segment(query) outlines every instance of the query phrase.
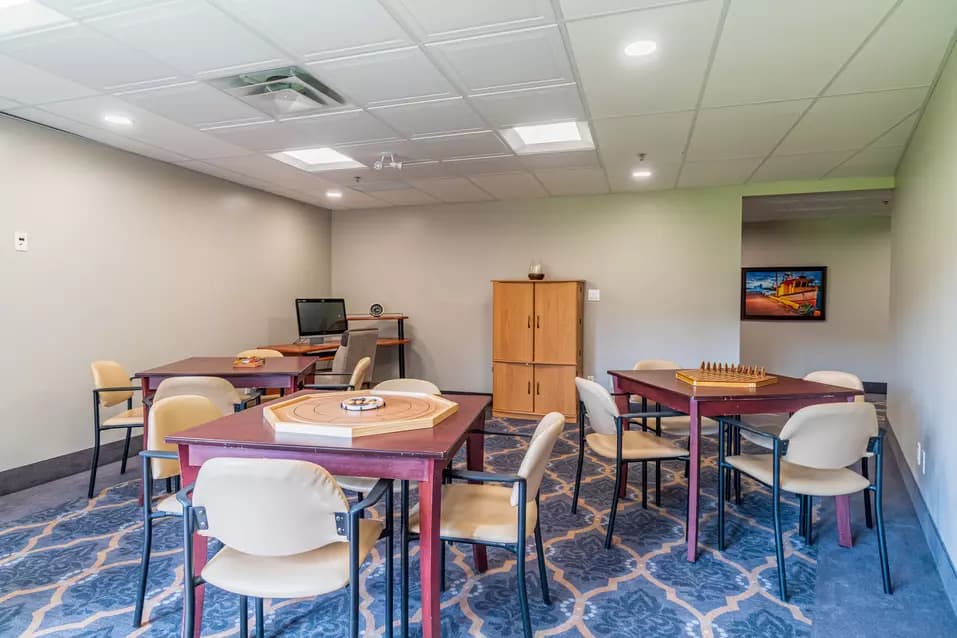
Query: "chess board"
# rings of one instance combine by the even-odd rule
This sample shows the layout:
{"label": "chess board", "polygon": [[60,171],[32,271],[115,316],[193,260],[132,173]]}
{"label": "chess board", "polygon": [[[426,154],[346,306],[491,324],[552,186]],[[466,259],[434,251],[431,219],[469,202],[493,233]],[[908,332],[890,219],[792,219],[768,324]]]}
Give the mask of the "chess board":
{"label": "chess board", "polygon": [[775,376],[766,374],[765,369],[754,366],[745,366],[738,364],[724,364],[708,362],[703,362],[698,369],[686,369],[676,371],[676,378],[695,387],[721,387],[751,389],[775,383],[779,380]]}
{"label": "chess board", "polygon": [[[459,409],[457,404],[440,396],[420,393],[375,391],[328,392],[306,395],[283,401],[272,401],[263,408],[264,419],[276,432],[353,439],[358,437],[434,427]],[[343,401],[359,396],[366,397],[370,396],[381,397],[385,403],[381,408],[357,411],[342,408]]]}

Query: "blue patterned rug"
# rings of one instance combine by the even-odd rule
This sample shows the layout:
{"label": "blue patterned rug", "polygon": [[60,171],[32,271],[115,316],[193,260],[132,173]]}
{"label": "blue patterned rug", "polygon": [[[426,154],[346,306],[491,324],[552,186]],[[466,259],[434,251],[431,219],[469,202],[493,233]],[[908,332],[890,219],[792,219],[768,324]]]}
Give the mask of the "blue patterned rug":
{"label": "blue patterned rug", "polygon": [[[587,454],[578,515],[570,512],[577,448],[577,427],[569,424],[554,453],[542,491],[542,521],[553,605],[543,605],[533,547],[528,555],[528,583],[532,622],[537,636],[807,636],[813,622],[817,548],[797,536],[797,501],[789,496],[783,509],[790,603],[778,601],[769,492],[745,479],[743,505],[729,507],[727,552],[716,553],[715,441],[706,441],[703,472],[701,555],[696,564],[684,560],[686,483],[680,461],[662,465],[662,507],[640,508],[640,466],[632,466],[629,497],[619,510],[614,548],[605,551],[602,543],[613,483],[612,467]],[[135,631],[131,623],[141,541],[140,510],[136,506],[137,481],[133,480],[102,491],[94,500],[79,499],[0,528],[0,636],[173,636],[178,633],[183,575],[179,520],[162,520],[156,525],[145,615],[150,621]],[[442,636],[521,636],[513,554],[490,548],[488,572],[474,573],[469,546],[452,546],[447,553],[448,588],[442,597]],[[347,595],[344,591],[315,599],[266,601],[266,633],[273,636],[345,636],[348,616]],[[383,636],[383,545],[381,541],[361,571],[361,626],[365,636]],[[203,636],[237,636],[238,601],[236,597],[208,587],[203,625]],[[488,437],[486,469],[515,472],[521,460],[525,441],[511,437]],[[411,591],[412,633],[419,636],[418,546],[413,545]],[[488,428],[530,432],[534,423],[492,419]]]}

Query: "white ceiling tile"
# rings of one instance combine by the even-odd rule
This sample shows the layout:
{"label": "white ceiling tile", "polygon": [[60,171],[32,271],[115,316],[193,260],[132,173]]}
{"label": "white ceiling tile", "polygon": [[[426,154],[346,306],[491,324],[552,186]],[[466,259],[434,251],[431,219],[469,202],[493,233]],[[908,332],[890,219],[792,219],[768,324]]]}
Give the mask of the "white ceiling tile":
{"label": "white ceiling tile", "polygon": [[469,93],[483,92],[541,85],[572,82],[574,78],[559,30],[555,25],[437,43],[429,46],[441,65]]}
{"label": "white ceiling tile", "polygon": [[394,205],[421,205],[438,203],[438,200],[425,193],[412,188],[404,188],[406,189],[388,190],[377,191],[373,193],[375,197]]}
{"label": "white ceiling tile", "polygon": [[18,107],[22,107],[24,105],[15,101],[0,97],[0,110],[7,110]]}
{"label": "white ceiling tile", "polygon": [[[424,161],[429,159],[427,150],[415,143],[404,140],[389,140],[365,144],[351,145],[336,145],[336,150],[340,152],[371,169],[374,168],[374,163],[381,158],[382,153],[392,153],[395,160],[403,163],[403,170],[405,170],[405,163],[410,162]],[[386,166],[381,171],[377,171],[376,175],[387,175],[398,171],[396,169]]]}
{"label": "white ceiling tile", "polygon": [[418,138],[414,140],[415,144],[422,149],[426,157],[439,160],[473,156],[483,156],[508,153],[509,149],[496,134],[488,131]]}
{"label": "white ceiling tile", "polygon": [[546,153],[523,155],[520,159],[523,166],[530,170],[558,168],[598,168],[599,164],[597,152],[593,150],[583,150],[555,153]]}
{"label": "white ceiling tile", "polygon": [[573,84],[560,85],[482,94],[470,96],[470,100],[477,110],[493,125],[499,128],[511,127],[520,125],[572,120],[580,121],[585,119],[584,109],[581,102],[577,85]]}
{"label": "white ceiling tile", "polygon": [[906,146],[917,123],[919,113],[915,113],[908,117],[883,135],[870,146],[873,148],[889,148],[902,147]]}
{"label": "white ceiling tile", "polygon": [[438,178],[412,180],[412,184],[417,188],[444,202],[460,202],[483,201],[493,199],[489,195],[480,189],[467,179],[463,177],[444,177]]}
{"label": "white ceiling tile", "polygon": [[698,115],[688,151],[688,160],[710,160],[732,158],[764,157],[777,145],[811,103],[811,100],[799,100],[700,110]]}
{"label": "white ceiling tile", "polygon": [[904,149],[904,146],[898,147],[867,148],[830,172],[827,177],[870,177],[893,176]]}
{"label": "white ceiling tile", "polygon": [[399,105],[372,109],[373,114],[383,120],[400,133],[408,137],[459,131],[478,130],[486,128],[485,124],[461,97]]}
{"label": "white ceiling tile", "polygon": [[259,188],[265,183],[247,175],[233,171],[199,160],[189,160],[185,161],[176,162],[177,165],[187,169],[213,176],[236,183]]}
{"label": "white ceiling tile", "polygon": [[550,168],[537,170],[535,174],[551,195],[556,196],[608,193],[608,184],[604,171],[600,168]]}
{"label": "white ceiling tile", "polygon": [[[356,191],[369,192],[376,190],[375,183],[382,183],[386,184],[385,189],[395,184],[396,180],[391,177],[391,175],[376,171],[370,168],[361,167],[361,168],[346,169],[321,172],[322,178],[332,183],[343,186],[354,187]],[[358,183],[355,178],[359,179]]]}
{"label": "white ceiling tile", "polygon": [[304,171],[264,155],[249,155],[229,158],[209,159],[207,163],[282,187],[307,192],[311,192],[328,187],[332,183],[325,180],[323,174]]}
{"label": "white ceiling tile", "polygon": [[762,160],[762,157],[700,161],[686,161],[682,168],[678,184],[680,188],[703,187],[739,184],[746,182]]}
{"label": "white ceiling tile", "polygon": [[896,0],[872,0],[848,2],[836,2],[832,0],[803,0],[799,2],[776,2],[771,8],[766,0],[735,0],[730,7],[708,81],[703,103],[706,107],[766,101],[804,98],[818,95],[843,64],[893,5]]}
{"label": "white ceiling tile", "polygon": [[341,189],[343,196],[335,200],[329,200],[330,207],[350,209],[377,208],[392,206],[388,202],[348,188]]}
{"label": "white ceiling tile", "polygon": [[79,19],[87,19],[106,15],[154,4],[158,4],[167,0],[43,0],[43,4],[47,5],[68,16]]}
{"label": "white ceiling tile", "polygon": [[798,154],[861,148],[893,127],[912,112],[919,108],[927,92],[927,88],[918,88],[820,98],[791,132],[778,149],[781,154]]}
{"label": "white ceiling tile", "polygon": [[176,71],[134,48],[120,43],[83,25],[72,25],[61,28],[36,33],[13,39],[0,41],[0,51],[20,60],[80,84],[99,89],[108,89],[123,85],[168,82],[175,81],[178,77]]}
{"label": "white ceiling tile", "polygon": [[828,90],[828,94],[848,93],[927,85],[931,84],[957,24],[957,3],[952,0],[904,0],[888,19],[842,72]]}
{"label": "white ceiling tile", "polygon": [[611,189],[615,192],[630,191],[654,191],[674,188],[681,162],[675,161],[661,161],[647,160],[641,164],[642,169],[652,170],[652,176],[644,178],[636,178],[631,175],[639,163],[628,158],[617,158],[612,161],[605,161],[605,167]]}
{"label": "white ceiling tile", "polygon": [[792,155],[776,155],[768,158],[751,178],[750,182],[767,182],[781,180],[820,179],[836,166],[852,155],[854,151],[831,151]]}
{"label": "white ceiling tile", "polygon": [[22,1],[6,2],[0,6],[0,36],[5,37],[26,34],[32,31],[52,28],[69,22],[69,17],[38,2]]}
{"label": "white ceiling tile", "polygon": [[528,173],[492,173],[472,176],[470,179],[481,188],[498,199],[517,199],[547,197],[548,194],[534,176]]}
{"label": "white ceiling tile", "polygon": [[400,102],[452,96],[456,93],[447,80],[417,47],[409,47],[327,60],[309,64],[310,71],[321,80],[349,97],[357,104],[369,106]]}
{"label": "white ceiling tile", "polygon": [[0,77],[3,81],[0,85],[0,95],[27,104],[39,104],[94,95],[95,91],[79,84],[52,74],[9,57],[0,55]]}
{"label": "white ceiling tile", "polygon": [[388,48],[393,48],[412,43],[407,35],[377,0],[268,0],[217,0],[220,6],[238,18],[260,29],[279,45],[294,55],[307,59],[353,54]]}
{"label": "white ceiling tile", "polygon": [[193,0],[182,1],[153,5],[89,21],[90,25],[128,45],[137,48],[187,74],[195,74],[204,72],[230,70],[234,72],[241,67],[262,67],[279,66],[289,62],[282,53],[216,8],[206,3]]}
{"label": "white ceiling tile", "polygon": [[563,16],[568,20],[586,17],[643,9],[670,4],[674,4],[677,0],[560,0]]}
{"label": "white ceiling tile", "polygon": [[[694,108],[697,102],[722,6],[720,0],[670,6],[568,23],[569,37],[581,78],[585,97],[593,117],[602,117],[686,110]],[[658,48],[651,56],[629,57],[624,54],[625,47],[636,40],[654,40]]]}
{"label": "white ceiling tile", "polygon": [[526,170],[523,159],[513,155],[498,155],[500,156],[463,158],[459,160],[441,162],[459,175],[471,175],[485,173],[500,173],[521,171]]}
{"label": "white ceiling tile", "polygon": [[626,159],[637,163],[638,153],[646,153],[649,160],[660,161],[679,161],[690,129],[693,113],[685,112],[618,118],[594,121],[594,127],[600,155],[603,159]]}
{"label": "white ceiling tile", "polygon": [[457,174],[450,167],[449,163],[430,160],[428,161],[414,162],[410,162],[404,165],[402,171],[404,178],[411,182],[420,179],[446,178],[455,177]]}
{"label": "white ceiling tile", "polygon": [[393,131],[365,112],[356,110],[302,118],[284,120],[277,123],[259,124],[210,129],[210,134],[251,150],[266,151],[316,147],[394,139],[396,135]]}
{"label": "white ceiling tile", "polygon": [[255,121],[272,121],[267,116],[236,99],[201,82],[190,82],[186,83],[122,94],[117,97],[175,121],[199,127],[216,124]]}
{"label": "white ceiling tile", "polygon": [[554,15],[549,0],[484,0],[480,2],[437,0],[385,0],[422,40],[458,38],[484,33],[537,26],[554,22]]}

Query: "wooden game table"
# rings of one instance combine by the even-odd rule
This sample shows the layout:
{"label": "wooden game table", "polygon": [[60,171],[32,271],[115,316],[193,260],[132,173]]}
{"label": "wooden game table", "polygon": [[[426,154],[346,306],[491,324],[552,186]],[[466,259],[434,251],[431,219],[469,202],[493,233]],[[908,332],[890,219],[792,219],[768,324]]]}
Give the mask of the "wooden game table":
{"label": "wooden game table", "polygon": [[[420,534],[420,566],[423,638],[440,637],[440,529],[442,472],[461,446],[467,444],[467,469],[482,471],[484,462],[484,437],[481,432],[490,400],[488,396],[444,394],[443,397],[458,404],[458,410],[433,428],[362,437],[352,441],[277,433],[264,421],[263,406],[254,407],[167,437],[167,442],[178,445],[183,485],[193,484],[202,464],[211,458],[226,457],[299,459],[319,464],[333,474],[362,475],[419,482]],[[193,557],[197,574],[207,562],[207,537],[195,535]],[[203,585],[196,589],[195,636],[200,634],[203,603]],[[476,570],[487,570],[486,548],[476,545],[473,549]],[[304,390],[291,396],[295,398],[314,391]]]}
{"label": "wooden game table", "polygon": [[[807,381],[798,378],[776,375],[778,382],[751,389],[719,387],[695,387],[676,378],[674,370],[608,370],[614,382],[617,406],[622,413],[629,412],[628,395],[638,395],[671,409],[686,413],[690,416],[688,498],[687,560],[694,562],[697,557],[698,524],[699,520],[700,432],[701,418],[766,413],[790,413],[814,404],[853,401],[862,391]],[[836,497],[839,544],[848,547],[852,545],[849,496]],[[626,467],[621,468],[623,478],[620,496],[624,496],[627,478]]]}

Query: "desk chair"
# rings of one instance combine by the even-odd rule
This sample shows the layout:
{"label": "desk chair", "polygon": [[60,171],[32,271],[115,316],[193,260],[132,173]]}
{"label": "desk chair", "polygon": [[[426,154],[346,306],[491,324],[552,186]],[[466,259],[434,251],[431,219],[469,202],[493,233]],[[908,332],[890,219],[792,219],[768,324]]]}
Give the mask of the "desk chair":
{"label": "desk chair", "polygon": [[206,397],[220,410],[222,416],[241,411],[259,399],[259,394],[249,395],[240,392],[228,381],[218,377],[196,376],[183,376],[164,379],[148,402],[154,404],[159,401],[173,396],[194,395]]}
{"label": "desk chair", "polygon": [[[253,357],[259,357],[263,359],[269,358],[284,357],[282,353],[276,350],[264,348],[255,348],[241,351],[235,356],[238,358]],[[284,395],[284,388],[275,389],[271,392],[267,389],[260,389],[261,394],[259,398],[260,404],[277,399]]]}
{"label": "desk chair", "polygon": [[347,330],[342,334],[340,344],[336,351],[329,370],[321,372],[316,372],[316,383],[336,383],[343,384],[362,358],[369,357],[370,363],[367,378],[372,381],[378,337],[378,328],[371,329]]}
{"label": "desk chair", "polygon": [[[581,399],[578,422],[579,426],[579,451],[573,497],[572,512],[576,514],[579,495],[584,455],[586,445],[599,456],[615,461],[615,484],[604,547],[610,548],[621,486],[622,469],[626,463],[668,460],[687,460],[689,452],[663,439],[659,435],[642,431],[624,430],[624,422],[628,419],[671,416],[680,414],[670,410],[621,414],[611,394],[600,383],[577,377],[575,381]],[[644,472],[642,479],[642,507],[647,508],[647,476]],[[586,436],[584,423],[586,418],[593,432]],[[660,490],[660,481],[655,488]]]}
{"label": "desk chair", "polygon": [[[126,429],[124,448],[121,464],[121,473],[125,473],[133,428],[143,427],[143,406],[133,407],[133,392],[143,389],[141,384],[133,382],[126,369],[116,361],[99,360],[91,363],[90,367],[93,378],[93,413],[94,443],[88,491],[88,498],[93,498],[101,443],[101,432],[107,430]],[[126,401],[126,410],[112,416],[101,422],[100,408],[118,405]]]}
{"label": "desk chair", "polygon": [[[440,531],[442,564],[444,569],[445,542],[456,542],[492,546],[507,549],[516,554],[518,595],[525,638],[531,638],[532,634],[528,604],[525,565],[527,537],[534,533],[543,598],[546,604],[550,604],[539,512],[539,492],[545,470],[555,444],[564,426],[564,415],[552,411],[541,420],[530,440],[525,456],[516,474],[496,474],[476,471],[446,470],[445,479],[469,481],[469,483],[450,483],[442,486]],[[420,531],[418,505],[410,516],[410,531],[416,534]],[[403,573],[402,590],[407,590],[407,573]]]}
{"label": "desk chair", "polygon": [[[213,458],[202,464],[194,486],[187,486],[176,495],[184,510],[185,636],[193,636],[194,587],[204,582],[240,596],[240,636],[248,636],[248,598],[255,598],[256,637],[264,636],[263,599],[314,597],[350,586],[350,636],[358,638],[359,590],[359,568],[380,537],[385,537],[386,636],[392,636],[392,566],[393,544],[391,479],[379,481],[367,499],[351,507],[333,477],[319,465],[299,460],[240,458]],[[192,547],[193,531],[221,540],[223,546],[197,576],[193,574]],[[360,519],[359,514],[385,496],[385,521]]]}
{"label": "desk chair", "polygon": [[350,391],[362,388],[371,367],[371,359],[368,357],[363,357],[356,364],[350,375],[331,373],[316,373],[316,377],[324,380],[329,379],[329,383],[322,383],[304,384],[303,389],[342,390]]}
{"label": "desk chair", "polygon": [[[727,481],[728,471],[737,470],[771,488],[780,598],[786,602],[787,593],[780,509],[781,490],[799,495],[804,513],[811,511],[808,500],[814,496],[842,496],[864,491],[874,492],[879,550],[884,593],[891,594],[891,587],[882,509],[883,472],[882,468],[883,434],[879,429],[875,407],[870,403],[855,402],[814,405],[800,409],[789,418],[778,435],[753,428],[738,420],[727,418],[720,419],[733,431],[747,431],[767,438],[771,443],[771,454],[738,454],[726,457],[724,447],[725,427],[719,429],[719,478]],[[847,468],[869,452],[875,457],[875,482]],[[725,550],[725,491],[719,488],[719,551]],[[801,535],[810,539],[809,516],[802,515],[799,526]]]}
{"label": "desk chair", "polygon": [[179,480],[180,468],[176,445],[164,442],[167,436],[221,417],[223,413],[222,409],[206,397],[194,395],[182,395],[162,398],[154,403],[151,409],[148,439],[142,452],[143,518],[144,537],[140,568],[140,576],[133,621],[134,627],[141,627],[152,540],[153,522],[161,518],[182,516],[182,508],[174,493],[161,498],[154,506],[153,497],[153,483],[154,479]]}

